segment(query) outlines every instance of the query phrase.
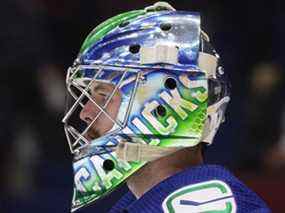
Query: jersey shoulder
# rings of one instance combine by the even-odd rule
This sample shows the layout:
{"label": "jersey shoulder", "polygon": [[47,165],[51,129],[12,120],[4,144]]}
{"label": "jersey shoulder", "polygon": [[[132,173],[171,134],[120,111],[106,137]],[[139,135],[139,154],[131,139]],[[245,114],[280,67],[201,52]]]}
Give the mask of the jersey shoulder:
{"label": "jersey shoulder", "polygon": [[226,213],[243,212],[255,212],[266,213],[271,212],[261,198],[240,181],[231,173],[223,167],[214,165],[203,165],[191,168],[190,168],[176,174],[166,179],[155,186],[143,195],[140,199],[136,199],[129,191],[113,208],[114,212],[120,212],[123,208],[126,212],[145,213],[149,213],[154,212],[159,213],[192,212],[221,212]]}
{"label": "jersey shoulder", "polygon": [[163,212],[206,212],[210,211],[225,212],[250,212],[254,211],[263,212],[270,212],[264,201],[231,173],[223,167],[214,165],[203,165],[184,172],[181,177],[176,179],[177,184],[184,179],[188,180],[182,184],[183,186],[179,187],[165,198],[162,205],[163,209]]}

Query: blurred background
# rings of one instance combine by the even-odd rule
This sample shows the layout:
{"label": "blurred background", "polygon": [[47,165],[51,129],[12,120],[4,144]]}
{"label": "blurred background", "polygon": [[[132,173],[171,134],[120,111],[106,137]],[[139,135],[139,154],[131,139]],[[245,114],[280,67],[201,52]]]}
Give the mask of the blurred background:
{"label": "blurred background", "polygon": [[[150,0],[122,1],[106,0],[102,1],[88,0],[81,1],[69,0],[1,0],[0,15],[1,30],[0,35],[0,89],[1,97],[0,114],[1,124],[0,133],[1,137],[0,144],[0,213],[27,212],[56,213],[68,212],[71,204],[73,180],[72,169],[72,158],[65,138],[61,121],[64,112],[65,88],[65,76],[67,68],[72,64],[84,39],[95,26],[106,19],[119,13],[148,6],[157,1]],[[169,2],[177,9],[197,11],[201,12],[203,29],[211,36],[212,43],[222,58],[225,70],[228,74],[232,84],[232,100],[227,111],[227,119],[220,130],[213,146],[208,148],[206,162],[220,164],[230,169],[244,182],[261,196],[275,212],[284,212],[285,170],[285,95],[284,91],[285,81],[285,57],[283,51],[285,47],[285,8],[280,0],[223,1],[203,0],[178,0]],[[81,211],[82,213],[97,212],[106,212],[127,189],[123,187],[109,197]]]}

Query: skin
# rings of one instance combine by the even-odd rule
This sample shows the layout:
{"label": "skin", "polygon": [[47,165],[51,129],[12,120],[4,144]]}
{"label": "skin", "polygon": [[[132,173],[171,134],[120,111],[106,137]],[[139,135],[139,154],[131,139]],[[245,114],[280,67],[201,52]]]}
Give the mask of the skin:
{"label": "skin", "polygon": [[[133,194],[138,198],[139,198],[145,193],[160,182],[173,175],[190,167],[203,164],[202,149],[201,145],[196,145],[198,146],[183,149],[154,161],[150,162],[128,179],[127,182],[128,187]],[[101,114],[91,127],[85,137],[89,140],[102,136],[112,128],[113,122],[103,114]],[[91,93],[93,100],[101,106],[103,106],[109,96],[115,87],[114,85],[103,83],[93,83]],[[99,108],[95,106],[93,102],[90,99],[85,105],[80,114],[80,119],[84,121],[89,125],[99,112]],[[115,119],[117,115],[121,102],[121,95],[119,91],[116,91],[110,102],[106,107],[106,110],[113,119]]]}
{"label": "skin", "polygon": [[130,190],[136,197],[138,199],[145,193],[162,181],[188,168],[199,165],[203,163],[202,150],[200,145],[197,146],[183,149],[176,152],[168,156],[163,157],[155,161],[149,163],[133,175],[127,180],[127,185]]}
{"label": "skin", "polygon": [[[107,132],[113,127],[114,123],[103,113],[102,113],[93,124],[85,136],[89,140],[93,140],[91,139],[97,138],[103,135]],[[115,86],[111,84],[93,82],[91,89],[91,95],[93,99],[97,104],[103,108],[104,105],[115,88]],[[89,99],[80,113],[80,119],[84,121],[88,125],[91,123],[100,111],[100,109]],[[120,91],[116,90],[114,95],[111,99],[109,103],[105,108],[106,111],[113,120],[115,120],[119,110],[121,102],[121,96]]]}

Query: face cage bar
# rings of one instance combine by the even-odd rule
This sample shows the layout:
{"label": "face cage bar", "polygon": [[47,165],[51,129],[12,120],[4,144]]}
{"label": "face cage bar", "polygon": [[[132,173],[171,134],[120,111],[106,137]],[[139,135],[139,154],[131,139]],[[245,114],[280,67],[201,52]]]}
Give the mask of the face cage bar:
{"label": "face cage bar", "polygon": [[[64,129],[70,149],[71,153],[74,154],[79,153],[80,149],[85,146],[91,143],[82,135],[87,133],[90,128],[99,117],[102,113],[115,124],[119,126],[119,128],[105,135],[106,136],[113,134],[115,132],[120,130],[125,127],[128,119],[131,107],[133,103],[133,99],[140,79],[142,79],[140,72],[138,72],[138,69],[134,69],[125,67],[121,67],[89,65],[80,65],[75,67],[71,67],[68,69],[68,73],[66,78],[67,90],[76,101],[66,113],[62,121],[64,124]],[[109,115],[105,110],[115,93],[122,85],[124,78],[128,72],[132,72],[136,74],[135,81],[135,86],[130,98],[130,102],[128,105],[125,117],[123,123],[117,120],[112,119]],[[97,81],[98,83],[103,81],[95,78],[101,73],[104,68],[106,68],[109,70],[119,71],[124,72],[119,82],[114,89],[104,105],[102,107],[95,102],[88,92],[93,82]],[[78,132],[75,128],[67,124],[68,120],[73,112],[79,105],[83,108],[84,106],[81,102],[85,95],[94,105],[100,109],[100,111],[89,125],[85,129],[82,133]],[[88,84],[85,89],[81,88],[79,84],[73,81],[74,76],[82,69],[97,69],[98,71],[92,79]],[[79,97],[71,90],[71,86],[73,86],[81,92],[81,94]],[[76,142],[72,142],[71,135]],[[80,145],[79,147],[75,148],[79,143]]]}

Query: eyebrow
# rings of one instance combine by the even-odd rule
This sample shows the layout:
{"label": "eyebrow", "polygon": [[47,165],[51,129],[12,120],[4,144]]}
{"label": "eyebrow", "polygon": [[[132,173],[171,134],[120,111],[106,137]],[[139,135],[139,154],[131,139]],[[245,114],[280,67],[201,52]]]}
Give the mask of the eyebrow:
{"label": "eyebrow", "polygon": [[107,87],[109,86],[111,85],[108,85],[99,83],[97,84],[96,82],[95,86],[92,87],[92,91],[94,92],[101,91],[99,90],[104,91],[110,92],[111,89],[111,92],[113,88],[111,87]]}
{"label": "eyebrow", "polygon": [[99,90],[106,89],[105,87],[100,84],[98,84],[93,87],[92,88],[93,91]]}

